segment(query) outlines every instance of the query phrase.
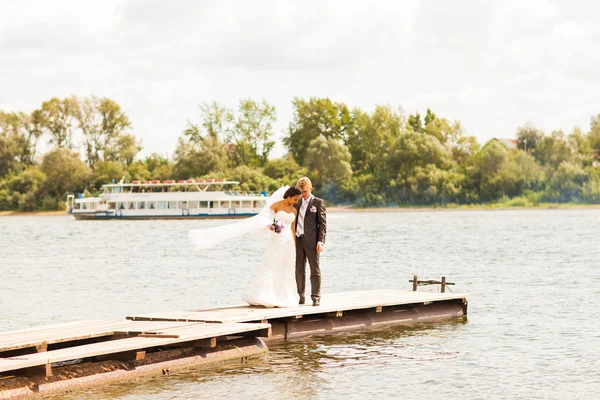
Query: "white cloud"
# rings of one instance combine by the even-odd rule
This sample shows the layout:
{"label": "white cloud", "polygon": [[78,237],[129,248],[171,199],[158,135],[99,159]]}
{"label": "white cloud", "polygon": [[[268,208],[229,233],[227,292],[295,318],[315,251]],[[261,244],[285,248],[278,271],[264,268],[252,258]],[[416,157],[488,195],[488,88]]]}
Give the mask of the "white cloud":
{"label": "white cloud", "polygon": [[594,17],[600,11],[598,3],[539,0],[526,1],[414,1],[393,2],[307,1],[295,3],[276,1],[112,1],[4,2],[0,8],[0,108],[7,110],[32,110],[50,97],[93,94],[113,98],[128,112],[134,124],[134,133],[144,140],[145,154],[155,151],[172,153],[177,139],[187,120],[197,118],[198,103],[215,100],[233,108],[242,97],[264,98],[277,106],[279,119],[277,127],[280,138],[291,117],[292,97],[326,96],[371,110],[376,104],[402,105],[408,113],[429,108],[437,114],[461,121],[467,132],[483,140],[493,136],[511,136],[522,123],[530,121],[547,130],[558,129],[569,131],[575,124],[587,128],[590,116],[600,112],[600,31]]}

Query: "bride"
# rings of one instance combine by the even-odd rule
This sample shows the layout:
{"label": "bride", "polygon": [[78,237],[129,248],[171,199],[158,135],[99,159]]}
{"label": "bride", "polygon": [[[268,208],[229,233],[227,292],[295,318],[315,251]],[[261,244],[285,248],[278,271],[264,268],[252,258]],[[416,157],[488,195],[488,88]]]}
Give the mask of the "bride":
{"label": "bride", "polygon": [[[294,307],[299,305],[299,297],[295,277],[295,224],[297,211],[294,206],[300,200],[301,192],[299,188],[295,186],[281,188],[268,199],[266,207],[256,216],[236,223],[207,229],[190,231],[190,238],[198,250],[211,247],[225,240],[247,233],[254,233],[263,232],[269,235],[268,244],[263,256],[263,260],[258,272],[243,297],[244,301],[254,306],[275,307]],[[277,234],[272,227],[274,219],[282,220],[284,228]]]}

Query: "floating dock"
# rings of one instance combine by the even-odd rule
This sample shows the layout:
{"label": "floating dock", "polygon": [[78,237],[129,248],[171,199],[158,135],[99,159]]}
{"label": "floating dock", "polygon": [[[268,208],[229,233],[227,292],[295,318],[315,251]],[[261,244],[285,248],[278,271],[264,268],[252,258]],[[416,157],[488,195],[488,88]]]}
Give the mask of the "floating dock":
{"label": "floating dock", "polygon": [[242,305],[210,309],[131,315],[122,320],[92,321],[80,321],[0,333],[0,399],[17,398],[42,393],[66,391],[71,388],[133,378],[140,375],[157,374],[167,375],[173,370],[194,365],[232,361],[241,362],[262,356],[269,351],[266,344],[271,341],[294,339],[309,335],[328,335],[343,331],[364,329],[467,316],[467,294],[440,293],[394,290],[375,290],[324,295],[320,306],[304,305],[288,308],[265,308]]}

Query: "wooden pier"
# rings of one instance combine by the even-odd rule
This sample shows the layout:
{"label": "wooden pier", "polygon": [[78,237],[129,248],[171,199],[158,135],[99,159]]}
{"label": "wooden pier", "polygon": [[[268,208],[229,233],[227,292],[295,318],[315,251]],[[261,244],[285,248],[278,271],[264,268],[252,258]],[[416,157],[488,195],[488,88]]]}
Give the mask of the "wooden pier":
{"label": "wooden pier", "polygon": [[92,321],[81,321],[6,332],[0,332],[0,399],[20,397],[40,392],[59,391],[72,387],[123,379],[142,374],[167,374],[171,370],[195,364],[240,360],[261,356],[268,351],[265,342],[297,338],[308,335],[327,335],[342,331],[361,329],[374,329],[381,326],[403,324],[446,318],[463,317],[467,315],[467,295],[462,294],[391,290],[375,290],[324,295],[320,306],[304,305],[288,308],[267,308],[242,305],[209,309],[131,315],[122,320]]}

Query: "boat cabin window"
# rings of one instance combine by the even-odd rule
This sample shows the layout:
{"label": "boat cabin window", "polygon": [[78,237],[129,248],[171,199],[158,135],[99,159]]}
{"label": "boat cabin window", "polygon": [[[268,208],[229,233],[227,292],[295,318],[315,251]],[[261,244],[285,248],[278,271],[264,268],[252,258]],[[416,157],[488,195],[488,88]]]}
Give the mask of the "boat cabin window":
{"label": "boat cabin window", "polygon": [[257,201],[254,201],[254,208],[263,208],[265,206],[265,202],[261,200]]}
{"label": "boat cabin window", "polygon": [[198,207],[198,201],[189,201],[189,208],[192,209],[197,209]]}
{"label": "boat cabin window", "polygon": [[240,207],[245,208],[252,208],[252,201],[242,201],[242,206]]}
{"label": "boat cabin window", "polygon": [[209,201],[208,204],[209,208],[215,208],[215,202],[211,201]]}
{"label": "boat cabin window", "polygon": [[148,202],[148,209],[155,209],[156,207],[156,202],[152,201],[153,202]]}
{"label": "boat cabin window", "polygon": [[239,201],[231,201],[231,204],[230,208],[240,208],[241,206],[241,202]]}
{"label": "boat cabin window", "polygon": [[114,193],[121,193],[121,188],[119,187],[114,187],[112,188],[113,192]]}
{"label": "boat cabin window", "polygon": [[109,210],[113,210],[116,209],[116,204],[118,203],[114,202],[109,202],[108,204],[108,208]]}
{"label": "boat cabin window", "polygon": [[93,203],[89,203],[88,208],[89,206],[89,209],[95,210],[96,208],[96,204],[95,202]]}
{"label": "boat cabin window", "polygon": [[146,203],[142,201],[138,202],[138,209],[146,209]]}
{"label": "boat cabin window", "polygon": [[125,203],[121,202],[116,203],[118,204],[118,207],[116,207],[120,210],[126,209],[125,208]]}
{"label": "boat cabin window", "polygon": [[178,206],[179,209],[187,209],[188,207],[188,202],[186,201],[179,201]]}
{"label": "boat cabin window", "polygon": [[81,203],[75,203],[75,204],[74,208],[77,209],[81,209]]}
{"label": "boat cabin window", "polygon": [[199,204],[199,208],[204,209],[209,208],[208,202],[206,201],[200,201]]}
{"label": "boat cabin window", "polygon": [[159,201],[158,204],[158,209],[166,209],[166,202],[164,201]]}
{"label": "boat cabin window", "polygon": [[129,202],[128,205],[128,209],[136,209],[136,202]]}
{"label": "boat cabin window", "polygon": [[177,207],[177,202],[175,201],[168,201],[168,209],[176,209]]}

